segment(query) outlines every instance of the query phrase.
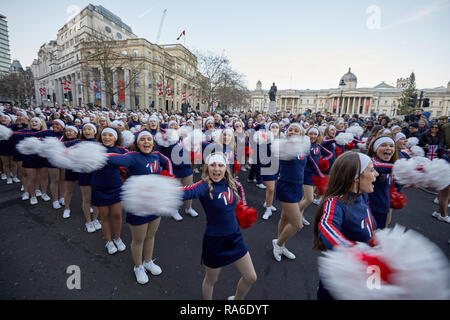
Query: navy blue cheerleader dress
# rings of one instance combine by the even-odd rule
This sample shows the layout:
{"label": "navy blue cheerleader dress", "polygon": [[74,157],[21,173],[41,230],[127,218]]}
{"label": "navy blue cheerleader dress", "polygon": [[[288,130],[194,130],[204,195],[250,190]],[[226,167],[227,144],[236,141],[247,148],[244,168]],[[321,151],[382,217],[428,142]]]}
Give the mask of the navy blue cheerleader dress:
{"label": "navy blue cheerleader dress", "polygon": [[184,187],[184,195],[183,200],[188,200],[198,198],[202,205],[206,215],[207,226],[204,233],[202,249],[202,261],[207,267],[214,268],[219,268],[232,263],[243,257],[248,251],[243,239],[235,213],[235,208],[238,202],[237,196],[223,178],[220,182],[211,182],[212,191],[206,181],[202,180],[190,186]]}
{"label": "navy blue cheerleader dress", "polygon": [[298,155],[295,159],[289,160],[280,160],[280,168],[278,180],[276,188],[276,199],[283,202],[292,203],[297,203],[302,199],[303,195],[304,169],[306,165],[307,161],[307,157]]}
{"label": "navy blue cheerleader dress", "polygon": [[[155,151],[148,154],[140,153],[142,152],[131,152],[124,154],[108,154],[108,164],[118,167],[124,167],[128,168],[128,176],[152,174],[160,174],[162,170],[166,170],[169,175],[173,175],[173,171],[172,164],[169,158],[168,158],[159,152],[155,152]],[[160,217],[155,211],[155,215],[138,216],[130,212],[126,212],[126,222],[132,225],[141,225],[152,221]]]}

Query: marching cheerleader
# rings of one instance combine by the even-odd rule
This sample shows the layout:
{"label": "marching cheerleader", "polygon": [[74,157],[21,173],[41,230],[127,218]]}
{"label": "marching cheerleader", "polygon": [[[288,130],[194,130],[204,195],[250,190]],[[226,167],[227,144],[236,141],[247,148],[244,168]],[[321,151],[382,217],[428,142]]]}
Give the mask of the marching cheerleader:
{"label": "marching cheerleader", "polygon": [[[272,161],[269,161],[269,163],[265,163],[261,165],[261,175],[263,182],[266,187],[265,196],[265,201],[263,205],[266,209],[262,217],[265,221],[271,216],[273,212],[277,210],[273,205],[274,196],[275,192],[275,185],[278,178],[278,171],[274,173],[270,174],[265,174],[268,170],[272,171],[274,170]],[[271,122],[268,128],[270,133],[272,134],[273,139],[280,139],[280,131],[279,124],[275,122]],[[268,141],[267,148],[267,159],[273,159],[271,149],[272,145],[272,141]]]}
{"label": "marching cheerleader", "polygon": [[[29,196],[28,187],[26,181],[26,175],[25,170],[22,165],[24,159],[24,155],[17,151],[16,146],[19,141],[24,138],[18,135],[13,135],[10,139],[11,143],[13,147],[13,160],[16,164],[19,179],[22,183],[21,191],[25,191],[22,195],[22,200],[28,200]],[[29,118],[26,112],[22,111],[17,113],[16,123],[11,126],[11,130],[18,132],[23,132],[29,128]]]}
{"label": "marching cheerleader", "polygon": [[395,143],[399,159],[406,158],[404,159],[408,159],[411,157],[404,151],[406,148],[407,139],[406,137],[403,133],[399,132],[395,134]]}
{"label": "marching cheerleader", "polygon": [[[180,181],[182,185],[191,185],[193,182],[193,172],[190,163],[184,163],[184,153],[188,151],[184,148],[176,131],[178,128],[178,123],[172,119],[168,124],[168,130],[166,134],[173,135],[168,141],[164,140],[162,134],[155,135],[155,144],[160,152],[172,161],[174,174],[176,178]],[[197,218],[198,214],[192,207],[192,201],[185,201],[184,205],[185,207],[185,213]],[[175,221],[180,221],[183,219],[177,210],[172,217]],[[178,150],[177,154],[178,158],[175,162],[173,156],[173,149]]]}
{"label": "marching cheerleader", "polygon": [[[131,246],[131,252],[134,264],[134,271],[138,283],[143,284],[147,283],[149,280],[145,270],[149,271],[154,275],[158,275],[162,272],[161,268],[152,261],[155,236],[161,220],[160,216],[155,215],[139,216],[132,213],[134,212],[126,212],[126,221],[130,227],[132,237]],[[122,155],[118,154],[109,154],[108,164],[123,167],[128,167],[128,176],[151,174],[160,174],[162,170],[166,170],[169,175],[173,175],[172,163],[169,158],[158,152],[153,151],[155,144],[151,133],[147,131],[142,131],[138,136],[135,142],[135,148],[138,152],[131,152]]]}
{"label": "marching cheerleader", "polygon": [[[112,164],[108,164],[101,169],[93,172],[90,180],[91,190],[91,204],[99,210],[101,221],[101,228],[106,242],[105,246],[109,254],[113,254],[119,251],[124,251],[126,247],[120,237],[122,225],[122,205],[120,196],[121,188],[123,181],[118,166]],[[106,147],[108,154],[113,155],[119,155],[127,153],[126,149],[119,146],[122,144],[121,135],[115,128],[108,127],[103,129],[97,137],[97,141]],[[111,233],[111,224],[110,220],[112,220],[112,227],[114,234],[114,239]]]}
{"label": "marching cheerleader", "polygon": [[381,229],[385,228],[389,224],[390,220],[389,211],[390,213],[390,188],[393,184],[392,169],[394,163],[398,158],[394,140],[389,136],[384,136],[382,135],[375,139],[368,148],[368,156],[371,157],[375,169],[379,174],[374,185],[374,192],[369,195],[369,201],[371,210],[374,217],[377,222],[377,227]]}
{"label": "marching cheerleader", "polygon": [[[0,157],[3,168],[2,180],[6,180],[6,184],[11,184],[14,182],[20,182],[16,175],[17,169],[16,165],[13,161],[13,144],[10,138],[7,140],[0,140]],[[0,124],[6,127],[12,129],[13,125],[11,116],[6,114],[2,114],[0,118]]]}
{"label": "marching cheerleader", "polygon": [[235,144],[237,147],[239,160],[238,158],[238,163],[242,164],[241,169],[241,171],[245,172],[248,170],[245,168],[247,161],[247,157],[245,157],[245,146],[248,145],[248,137],[244,129],[244,125],[242,121],[240,120],[235,120],[232,127],[233,127],[235,139]]}
{"label": "marching cheerleader", "polygon": [[[53,203],[52,205],[54,209],[60,209],[62,204],[63,206],[64,204],[65,183],[64,180],[65,170],[61,168],[54,167],[49,161],[48,163],[48,168],[50,179],[50,189],[52,197]],[[57,118],[52,121],[52,129],[53,136],[61,140],[63,137],[65,125],[63,121]],[[59,194],[57,193],[59,189]]]}
{"label": "marching cheerleader", "polygon": [[[336,246],[352,246],[357,242],[363,242],[368,244],[373,236],[376,228],[376,222],[373,217],[367,202],[368,198],[367,193],[371,194],[374,190],[373,183],[378,175],[370,158],[364,154],[350,151],[345,153],[338,158],[334,164],[329,177],[328,186],[323,198],[315,213],[314,226],[314,250],[332,250]],[[317,295],[317,299],[322,300],[328,300],[333,298],[320,280]]]}
{"label": "marching cheerleader", "polygon": [[[202,291],[203,299],[208,300],[212,299],[214,287],[223,266],[233,263],[241,274],[235,294],[228,299],[243,300],[257,277],[250,255],[241,234],[235,212],[236,205],[241,198],[235,182],[232,177],[226,157],[220,153],[215,153],[208,156],[203,171],[202,180],[195,184],[184,188],[184,200],[198,198],[203,206],[207,220],[207,224],[203,239],[202,261],[205,265],[205,277],[202,284]],[[242,197],[242,187],[240,185]]]}
{"label": "marching cheerleader", "polygon": [[[307,160],[305,155],[297,155],[294,159],[286,160],[280,160],[279,176],[276,188],[276,196],[282,207],[281,216],[278,225],[277,239],[272,239],[273,250],[273,254],[276,261],[281,261],[282,254],[289,259],[296,259],[295,255],[285,247],[285,243],[299,231],[303,228],[302,215],[299,209],[299,203],[303,195],[302,187],[304,179],[304,170]],[[299,123],[291,123],[285,135],[288,140],[294,137],[302,136],[303,130]]]}
{"label": "marching cheerleader", "polygon": [[325,130],[321,145],[325,148],[332,153],[332,157],[327,161],[329,161],[329,165],[328,169],[324,171],[324,175],[328,175],[332,168],[333,164],[337,157],[337,153],[336,151],[338,147],[337,146],[335,141],[336,133],[336,127],[333,125],[329,125]]}
{"label": "marching cheerleader", "polygon": [[159,119],[157,116],[153,115],[149,118],[147,126],[150,131],[154,137],[158,132],[164,131],[160,128]]}
{"label": "marching cheerleader", "polygon": [[222,152],[227,158],[230,168],[230,172],[234,178],[235,173],[234,170],[234,166],[235,162],[237,159],[236,152],[236,148],[233,129],[228,128],[226,129],[221,130],[220,135],[217,142],[222,148]]}
{"label": "marching cheerleader", "polygon": [[302,220],[304,225],[308,226],[309,223],[304,216],[304,210],[313,202],[314,198],[314,186],[312,176],[316,175],[320,177],[324,177],[319,167],[319,163],[321,156],[326,159],[330,159],[334,155],[321,145],[321,139],[319,129],[312,127],[307,130],[307,135],[309,136],[311,143],[311,151],[310,155],[308,155],[304,173],[303,192],[303,197],[299,204],[300,212],[302,216]]}

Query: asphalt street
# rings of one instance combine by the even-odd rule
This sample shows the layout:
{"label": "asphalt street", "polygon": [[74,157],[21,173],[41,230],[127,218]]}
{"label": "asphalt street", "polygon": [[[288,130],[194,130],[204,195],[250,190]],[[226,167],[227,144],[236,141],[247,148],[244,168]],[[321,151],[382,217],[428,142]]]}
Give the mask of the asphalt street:
{"label": "asphalt street", "polygon": [[[128,249],[110,256],[106,250],[102,232],[89,233],[85,231],[84,217],[81,210],[81,197],[79,187],[75,189],[71,207],[72,213],[69,219],[62,219],[63,209],[54,210],[50,201],[45,203],[39,197],[39,204],[31,206],[28,201],[21,201],[20,184],[6,185],[5,181],[0,181],[0,299],[5,300],[82,300],[145,300],[201,300],[201,285],[204,275],[204,267],[200,263],[203,233],[205,226],[205,217],[199,201],[194,199],[193,206],[200,216],[194,218],[183,213],[184,221],[178,222],[170,218],[163,218],[156,236],[154,258],[164,272],[158,276],[150,276],[149,284],[141,285],[136,283],[129,247],[131,237],[129,228],[123,219],[122,238]],[[246,298],[250,300],[315,300],[318,282],[317,259],[321,252],[312,251],[313,226],[306,226],[285,244],[298,258],[294,260],[283,259],[280,263],[273,259],[271,240],[275,238],[281,207],[277,201],[274,205],[278,209],[267,222],[261,219],[265,192],[247,181],[248,172],[240,172],[239,177],[244,186],[248,204],[258,209],[260,215],[257,221],[251,228],[241,230],[257,273],[258,279]],[[430,214],[438,207],[433,203],[434,195],[417,189],[403,190],[408,199],[406,208],[394,212],[391,225],[399,224],[419,232],[435,243],[450,258],[450,225],[433,218]],[[214,299],[224,299],[233,294],[240,276],[236,268],[231,265],[223,268],[214,291]],[[80,288],[70,289],[68,283],[73,267],[80,271]],[[305,217],[312,223],[316,206],[312,205],[306,209]],[[201,178],[196,174],[193,181],[197,181]]]}

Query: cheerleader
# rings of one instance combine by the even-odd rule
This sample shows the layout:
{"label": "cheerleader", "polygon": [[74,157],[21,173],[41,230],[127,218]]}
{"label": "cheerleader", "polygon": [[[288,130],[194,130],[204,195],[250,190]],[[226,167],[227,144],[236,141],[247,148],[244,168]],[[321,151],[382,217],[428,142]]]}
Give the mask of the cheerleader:
{"label": "cheerleader", "polygon": [[[268,141],[267,148],[267,159],[269,162],[261,165],[261,175],[263,183],[266,187],[265,196],[265,201],[263,205],[266,209],[262,217],[265,221],[271,216],[273,212],[277,210],[273,205],[274,196],[275,192],[275,185],[278,178],[278,172],[272,172],[272,174],[264,174],[268,171],[274,171],[272,160],[272,151],[271,149],[272,145],[272,141]],[[271,122],[268,128],[274,140],[280,138],[280,131],[279,124],[275,122]]]}
{"label": "cheerleader", "polygon": [[395,142],[390,136],[384,136],[382,135],[375,139],[368,148],[368,156],[372,158],[373,164],[375,169],[379,174],[375,182],[374,188],[374,192],[369,195],[370,207],[373,215],[377,223],[378,228],[383,229],[390,223],[390,188],[393,183],[392,171],[393,165],[398,157]]}
{"label": "cheerleader", "polygon": [[221,146],[222,152],[227,158],[230,168],[230,172],[234,178],[235,173],[234,170],[234,165],[237,160],[236,152],[236,148],[233,129],[229,128],[221,130],[217,143]]}
{"label": "cheerleader", "polygon": [[[155,144],[160,152],[168,158],[173,162],[173,169],[175,177],[180,181],[182,185],[191,185],[193,182],[193,172],[190,163],[184,163],[184,157],[183,159],[184,152],[187,152],[183,146],[178,136],[178,133],[174,133],[178,139],[173,141],[164,141],[161,134],[155,136]],[[198,214],[192,207],[192,201],[185,201],[184,205],[185,207],[185,213],[190,215],[197,218]],[[178,123],[172,119],[168,124],[168,129],[177,131],[178,127]],[[177,210],[172,217],[174,220],[179,221],[184,220]],[[175,147],[177,151],[178,149],[177,155],[178,159],[175,162],[172,154]],[[172,134],[171,132],[167,134]]]}
{"label": "cheerleader", "polygon": [[[369,207],[367,193],[371,194],[374,190],[373,184],[378,175],[370,158],[365,154],[349,151],[340,156],[334,164],[329,177],[328,186],[323,198],[315,213],[314,226],[314,245],[313,249],[322,251],[331,250],[336,246],[351,246],[355,245],[357,241],[369,244],[370,240],[373,236],[376,228],[376,222]],[[320,280],[317,295],[317,300],[331,300],[333,298]]]}
{"label": "cheerleader", "polygon": [[[121,239],[122,217],[122,205],[120,195],[122,183],[123,183],[118,165],[108,164],[101,169],[93,172],[90,179],[91,191],[91,205],[98,209],[100,215],[102,232],[106,242],[105,246],[109,254],[113,254],[118,251],[122,252],[127,248]],[[120,132],[113,128],[108,127],[103,129],[97,137],[97,141],[106,147],[108,154],[113,155],[120,155],[129,152],[120,146],[122,143]],[[113,238],[111,232],[111,224],[110,220],[112,220]],[[96,230],[99,227],[94,225]]]}
{"label": "cheerleader", "polygon": [[248,137],[244,129],[244,125],[242,121],[239,119],[234,121],[232,127],[234,131],[236,149],[238,150],[238,158],[239,156],[238,162],[242,164],[241,168],[240,169],[241,171],[246,172],[247,170],[246,166],[247,161],[247,157],[245,157],[245,146],[248,145]]}
{"label": "cheerleader", "polygon": [[160,128],[159,119],[157,116],[153,115],[149,118],[147,127],[153,136],[154,136],[159,132],[164,131]]}
{"label": "cheerleader", "polygon": [[[25,170],[22,165],[24,159],[24,155],[17,151],[16,146],[20,141],[20,140],[24,138],[19,135],[15,135],[13,134],[10,139],[13,149],[13,160],[16,165],[19,179],[22,183],[21,191],[25,191],[22,195],[22,200],[29,200],[29,193],[28,186],[26,182],[26,175]],[[24,111],[18,111],[17,116],[16,123],[11,126],[11,130],[15,132],[25,132],[29,127],[29,119],[28,114]]]}
{"label": "cheerleader", "polygon": [[336,128],[335,126],[330,124],[325,130],[321,145],[326,149],[332,153],[332,157],[329,160],[329,168],[323,172],[326,175],[328,175],[332,168],[333,164],[337,157],[337,150],[338,146],[337,146],[335,141],[336,133]]}
{"label": "cheerleader", "polygon": [[320,177],[324,177],[319,167],[319,163],[321,156],[326,159],[330,159],[334,155],[321,145],[321,139],[319,130],[313,126],[307,130],[307,135],[309,136],[311,143],[311,150],[310,155],[307,156],[307,162],[305,168],[304,174],[303,191],[303,197],[299,204],[300,212],[302,216],[302,220],[303,224],[307,226],[310,224],[304,216],[304,210],[313,202],[314,198],[314,186],[312,178],[314,174]]}
{"label": "cheerleader", "polygon": [[404,151],[406,148],[407,139],[406,137],[402,132],[399,132],[395,134],[395,144],[399,159],[408,159],[411,157]]}
{"label": "cheerleader", "polygon": [[215,153],[208,156],[203,171],[202,180],[195,184],[184,188],[184,200],[198,198],[203,206],[207,220],[207,224],[203,239],[202,261],[205,266],[205,276],[202,285],[202,295],[204,300],[212,300],[214,287],[223,266],[233,263],[241,274],[235,294],[228,298],[238,300],[244,299],[257,277],[250,255],[241,234],[235,212],[236,205],[241,199],[235,182],[232,177],[226,157],[220,153]]}
{"label": "cheerleader", "polygon": [[[299,203],[303,195],[302,187],[304,179],[304,170],[307,161],[306,156],[299,155],[295,158],[290,160],[280,160],[279,167],[279,175],[276,187],[276,198],[279,200],[282,207],[281,216],[278,225],[277,239],[272,239],[273,251],[273,255],[276,261],[281,261],[282,254],[289,259],[296,259],[295,255],[285,247],[285,243],[299,231],[303,228],[302,215],[299,209]],[[303,129],[299,123],[292,123],[288,128],[286,135],[287,139],[302,135]]]}
{"label": "cheerleader", "polygon": [[[52,205],[54,209],[60,209],[64,203],[65,183],[64,180],[65,170],[61,168],[57,168],[48,162],[48,168],[50,179],[50,189],[53,201]],[[53,136],[61,140],[64,134],[65,123],[61,120],[59,118],[55,118],[52,122],[52,132]],[[59,189],[59,194],[57,193]]]}
{"label": "cheerleader", "polygon": [[[0,140],[0,157],[2,165],[3,173],[1,177],[2,180],[6,180],[6,184],[11,184],[14,182],[20,182],[17,176],[17,168],[13,160],[13,148],[12,139],[6,140]],[[2,114],[0,118],[0,124],[12,130],[13,125],[11,116],[6,114]]]}
{"label": "cheerleader", "polygon": [[[160,216],[155,215],[141,216],[137,215],[132,212],[126,212],[126,221],[130,227],[132,237],[131,246],[131,252],[134,265],[134,271],[138,284],[146,284],[149,280],[145,270],[149,271],[154,275],[158,275],[162,272],[161,268],[153,262],[153,253],[155,236],[161,220]],[[169,158],[158,152],[153,152],[155,144],[151,133],[147,131],[142,131],[138,136],[135,142],[135,148],[138,152],[131,152],[124,154],[109,154],[108,163],[112,165],[128,168],[128,176],[151,174],[160,174],[162,170],[166,170],[169,175],[173,175],[172,163]]]}

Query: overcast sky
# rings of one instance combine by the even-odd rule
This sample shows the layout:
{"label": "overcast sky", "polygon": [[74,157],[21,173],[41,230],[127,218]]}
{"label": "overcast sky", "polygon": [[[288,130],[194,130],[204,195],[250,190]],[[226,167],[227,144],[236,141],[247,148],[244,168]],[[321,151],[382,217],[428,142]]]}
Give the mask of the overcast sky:
{"label": "overcast sky", "polygon": [[[168,10],[161,33],[160,44],[178,43],[185,44],[188,49],[227,55],[233,68],[246,76],[248,88],[254,90],[258,79],[262,82],[264,89],[269,89],[273,81],[280,89],[325,89],[338,87],[339,78],[351,67],[358,80],[358,87],[372,87],[383,81],[394,86],[397,78],[408,76],[415,71],[417,88],[431,88],[447,85],[450,79],[450,0],[347,0],[335,1],[329,0],[301,1],[231,0],[153,1],[145,0],[117,1],[37,0],[1,1],[0,13],[7,16],[12,59],[18,59],[24,67],[31,65],[41,45],[56,38],[57,31],[77,12],[90,4],[101,5],[120,17],[124,23],[128,24],[137,36],[155,42],[163,11]],[[177,36],[186,29],[186,37],[177,42]]]}

